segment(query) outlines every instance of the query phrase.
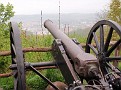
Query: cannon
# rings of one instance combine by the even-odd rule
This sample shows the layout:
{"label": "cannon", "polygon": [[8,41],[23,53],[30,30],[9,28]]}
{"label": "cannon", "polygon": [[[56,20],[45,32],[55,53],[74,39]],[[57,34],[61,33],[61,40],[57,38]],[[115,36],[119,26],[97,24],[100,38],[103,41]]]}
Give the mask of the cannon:
{"label": "cannon", "polygon": [[[51,66],[58,66],[65,80],[67,85],[65,85],[65,90],[121,90],[121,72],[117,67],[113,66],[111,62],[114,60],[121,60],[121,56],[115,57],[113,57],[112,52],[120,45],[121,41],[121,27],[116,22],[109,20],[102,20],[96,23],[92,28],[89,33],[86,44],[85,51],[82,47],[79,42],[75,39],[71,39],[64,33],[60,30],[58,28],[51,20],[46,20],[44,24],[45,28],[47,28],[51,34],[52,34],[55,39],[53,42],[52,47],[52,54],[55,60],[53,61],[47,62],[29,63],[24,61],[24,55],[22,51],[20,36],[19,27],[18,29],[17,23],[11,22],[10,25],[10,37],[11,45],[10,43],[11,48],[11,52],[12,64],[9,68],[13,70],[14,76],[14,90],[26,90],[26,86],[25,73],[27,69],[34,71],[34,72],[46,81],[52,86],[53,90],[61,90],[58,86],[54,84],[48,79],[44,76],[38,71],[37,71],[36,67]],[[118,37],[116,42],[111,46],[109,46],[111,39],[113,36],[113,31]],[[104,30],[108,34],[105,36]],[[107,26],[109,28],[104,28]],[[97,34],[98,35],[100,36],[98,38]],[[96,43],[95,44],[95,45],[92,44]]]}

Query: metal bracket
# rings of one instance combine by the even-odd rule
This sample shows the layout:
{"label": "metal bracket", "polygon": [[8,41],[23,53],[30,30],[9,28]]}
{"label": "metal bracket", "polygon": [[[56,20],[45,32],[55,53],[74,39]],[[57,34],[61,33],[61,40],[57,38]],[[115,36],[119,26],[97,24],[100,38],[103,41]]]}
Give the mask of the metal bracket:
{"label": "metal bracket", "polygon": [[62,74],[65,79],[65,80],[67,83],[68,84],[72,84],[74,80],[75,81],[79,80],[79,79],[74,70],[71,62],[67,55],[65,50],[64,49],[60,39],[55,39],[52,46],[54,59],[56,60],[57,64],[57,65],[59,68]]}
{"label": "metal bracket", "polygon": [[31,70],[41,77],[41,78],[51,85],[55,90],[59,90],[59,88],[54,85],[49,79],[44,76],[32,66],[30,65]]}

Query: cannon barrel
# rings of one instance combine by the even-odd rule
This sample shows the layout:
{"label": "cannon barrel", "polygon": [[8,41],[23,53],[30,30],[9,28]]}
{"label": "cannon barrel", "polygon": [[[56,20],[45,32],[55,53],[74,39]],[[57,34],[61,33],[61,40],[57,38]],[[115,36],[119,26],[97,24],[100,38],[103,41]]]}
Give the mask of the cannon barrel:
{"label": "cannon barrel", "polygon": [[61,39],[61,41],[63,45],[65,50],[69,56],[75,64],[75,69],[78,73],[78,74],[82,73],[80,74],[84,73],[83,74],[85,73],[84,77],[86,75],[87,77],[87,73],[84,72],[88,72],[89,75],[90,71],[92,72],[92,70],[96,70],[97,73],[98,69],[98,61],[95,56],[94,56],[91,54],[86,53],[75,43],[64,33],[60,30],[58,28],[51,20],[46,20],[44,24],[45,28],[47,28],[51,34],[52,34],[55,39]]}
{"label": "cannon barrel", "polygon": [[[52,34],[55,39],[61,39],[61,40],[63,44],[65,49],[71,58],[72,59],[73,59],[77,58],[78,54],[80,56],[82,56],[82,60],[84,55],[85,57],[85,53],[86,54],[88,53],[86,53],[76,44],[64,33],[60,30],[58,28],[51,20],[46,20],[44,24],[45,28],[47,28],[51,34]],[[92,55],[88,54],[90,56],[90,60],[97,59]]]}
{"label": "cannon barrel", "polygon": [[48,20],[46,21],[45,21],[44,25],[49,31],[53,36],[55,39],[61,39],[62,43],[64,44],[65,48],[69,55],[72,59],[77,58],[75,57],[79,54],[82,54],[84,52],[81,50],[80,49],[71,39],[60,30],[58,28],[52,21]]}

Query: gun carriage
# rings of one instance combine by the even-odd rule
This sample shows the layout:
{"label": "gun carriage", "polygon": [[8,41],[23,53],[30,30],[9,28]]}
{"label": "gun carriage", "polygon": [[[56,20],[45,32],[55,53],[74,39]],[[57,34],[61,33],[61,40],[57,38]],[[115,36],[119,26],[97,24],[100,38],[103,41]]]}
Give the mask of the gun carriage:
{"label": "gun carriage", "polygon": [[[55,85],[38,71],[37,71],[36,67],[51,66],[58,66],[65,80],[67,85],[64,90],[121,90],[121,72],[117,67],[113,66],[111,62],[114,60],[121,60],[121,57],[112,57],[111,54],[120,44],[121,42],[121,28],[116,22],[108,20],[102,20],[96,23],[92,28],[89,33],[86,44],[85,51],[82,47],[79,42],[75,39],[70,39],[67,35],[57,28],[57,27],[52,21],[48,20],[46,20],[44,24],[45,28],[47,28],[51,34],[52,34],[55,39],[53,42],[52,47],[52,54],[55,60],[53,61],[47,62],[29,63],[24,61],[24,53],[23,55],[20,37],[20,33],[18,28],[17,23],[11,22],[10,25],[10,37],[11,45],[10,43],[11,49],[12,64],[9,68],[13,70],[14,76],[14,90],[26,90],[26,81],[25,74],[27,69],[34,71],[34,72],[46,81],[56,90],[61,90],[60,88]],[[113,36],[112,32],[115,32],[119,37],[117,41],[111,46],[109,46],[111,39]],[[108,26],[109,31],[106,37],[104,36],[105,32],[105,26]],[[97,31],[99,35],[99,39],[96,35]],[[83,83],[85,79],[86,83]],[[95,43],[95,46],[92,44]],[[93,52],[94,54],[90,53]]]}

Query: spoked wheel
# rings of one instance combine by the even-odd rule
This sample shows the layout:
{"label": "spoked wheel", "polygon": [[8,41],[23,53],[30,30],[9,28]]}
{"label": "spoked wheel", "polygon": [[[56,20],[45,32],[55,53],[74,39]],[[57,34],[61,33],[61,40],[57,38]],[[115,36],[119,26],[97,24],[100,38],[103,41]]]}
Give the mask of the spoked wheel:
{"label": "spoked wheel", "polygon": [[121,29],[120,24],[119,26],[116,22],[109,20],[110,21],[104,20],[97,22],[92,28],[90,32],[89,33],[86,44],[86,49],[84,50],[88,53],[93,53],[95,56],[96,54],[96,56],[100,63],[101,68],[103,68],[102,70],[103,74],[104,74],[108,73],[107,68],[106,69],[107,63],[108,63],[114,60],[121,60],[121,56],[115,56],[114,53],[115,49],[120,45],[121,41]]}
{"label": "spoked wheel", "polygon": [[25,79],[25,72],[24,61],[22,49],[20,37],[20,33],[17,23],[12,22],[11,24],[10,22],[10,42],[11,50],[12,64],[17,64],[17,70],[13,70],[14,78],[14,90],[26,90]]}

